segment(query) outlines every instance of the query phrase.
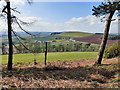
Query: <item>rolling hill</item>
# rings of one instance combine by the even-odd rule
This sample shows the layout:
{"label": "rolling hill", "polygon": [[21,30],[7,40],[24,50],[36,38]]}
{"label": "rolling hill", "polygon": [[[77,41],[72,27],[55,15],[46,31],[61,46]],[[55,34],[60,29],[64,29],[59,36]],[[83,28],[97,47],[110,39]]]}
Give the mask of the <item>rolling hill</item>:
{"label": "rolling hill", "polygon": [[[34,37],[28,36],[23,34],[22,36],[20,31],[19,33],[18,31],[18,33],[20,36],[28,38],[30,41],[34,42],[35,40],[42,41],[51,41],[55,40],[56,42],[59,41],[63,41],[63,42],[67,40],[68,41],[71,39],[76,41],[88,43],[96,44],[100,45],[101,43],[101,39],[103,34],[101,33],[94,33],[96,34],[92,33],[81,32],[75,31],[71,31],[67,32],[56,32],[58,33],[54,32],[34,32],[32,33],[37,35]],[[108,42],[107,45],[110,45],[116,42],[118,40],[109,40],[109,36],[108,38]],[[3,36],[2,39],[3,39],[2,41],[6,44],[8,44],[8,41],[7,36]],[[14,38],[13,37],[13,41],[15,44],[19,42]],[[115,35],[108,35],[113,38],[117,36]]]}
{"label": "rolling hill", "polygon": [[94,35],[92,33],[80,32],[64,32],[60,34],[55,35],[58,36],[62,36],[74,38],[77,37],[84,37]]}

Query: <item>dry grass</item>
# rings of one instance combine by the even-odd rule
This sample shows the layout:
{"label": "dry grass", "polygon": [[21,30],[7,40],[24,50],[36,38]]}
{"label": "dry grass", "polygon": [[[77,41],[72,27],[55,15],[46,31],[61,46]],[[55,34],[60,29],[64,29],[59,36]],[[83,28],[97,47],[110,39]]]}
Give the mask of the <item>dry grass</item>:
{"label": "dry grass", "polygon": [[47,67],[45,67],[43,62],[38,62],[38,64],[37,65],[33,65],[33,63],[17,63],[13,65],[13,68],[15,68],[11,71],[7,71],[5,63],[3,66],[3,74],[2,72],[3,78],[3,87],[8,88],[14,87],[19,88],[118,88],[118,81],[119,83],[118,76],[118,69],[120,72],[120,70],[118,67],[118,58],[114,58],[112,59],[107,59],[103,60],[103,64],[100,66],[93,66],[93,64],[95,61],[95,59],[76,60],[66,61],[51,61],[47,63]]}

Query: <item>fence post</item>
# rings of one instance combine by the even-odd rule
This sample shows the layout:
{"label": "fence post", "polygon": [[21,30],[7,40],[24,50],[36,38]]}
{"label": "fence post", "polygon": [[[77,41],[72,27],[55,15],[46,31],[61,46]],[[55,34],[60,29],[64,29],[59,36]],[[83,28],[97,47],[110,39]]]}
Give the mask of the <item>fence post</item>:
{"label": "fence post", "polygon": [[47,54],[47,42],[44,43],[46,43],[46,47],[45,56],[45,66],[46,66]]}

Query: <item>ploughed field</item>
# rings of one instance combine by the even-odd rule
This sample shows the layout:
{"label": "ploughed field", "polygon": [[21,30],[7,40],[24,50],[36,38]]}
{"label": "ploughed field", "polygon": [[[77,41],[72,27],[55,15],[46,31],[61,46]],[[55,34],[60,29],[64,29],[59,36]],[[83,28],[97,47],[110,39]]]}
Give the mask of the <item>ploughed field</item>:
{"label": "ploughed field", "polygon": [[[102,39],[100,38],[104,35],[95,34],[90,36],[84,37],[74,38],[74,40],[82,42],[92,43],[95,44],[99,44],[100,46]],[[119,40],[107,40],[107,45],[111,45],[118,41]]]}

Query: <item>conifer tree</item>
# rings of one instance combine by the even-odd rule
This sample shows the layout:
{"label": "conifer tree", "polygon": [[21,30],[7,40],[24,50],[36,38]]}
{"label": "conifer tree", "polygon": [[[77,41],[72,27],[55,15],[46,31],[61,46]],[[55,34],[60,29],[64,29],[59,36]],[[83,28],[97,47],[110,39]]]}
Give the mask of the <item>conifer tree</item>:
{"label": "conifer tree", "polygon": [[[93,10],[93,15],[97,16],[95,17],[105,16],[101,19],[103,22],[103,19],[107,19],[105,20],[106,22],[104,33],[101,44],[99,50],[95,64],[95,65],[100,64],[101,64],[102,59],[104,51],[107,41],[108,36],[111,23],[111,21],[113,21],[117,19],[112,19],[114,14],[115,14],[116,11],[118,11],[118,16],[120,13],[119,14],[120,8],[120,0],[107,0],[106,2],[102,2],[101,5],[100,5],[97,7],[93,6],[92,12]],[[104,17],[108,16],[107,17],[107,18]]]}

